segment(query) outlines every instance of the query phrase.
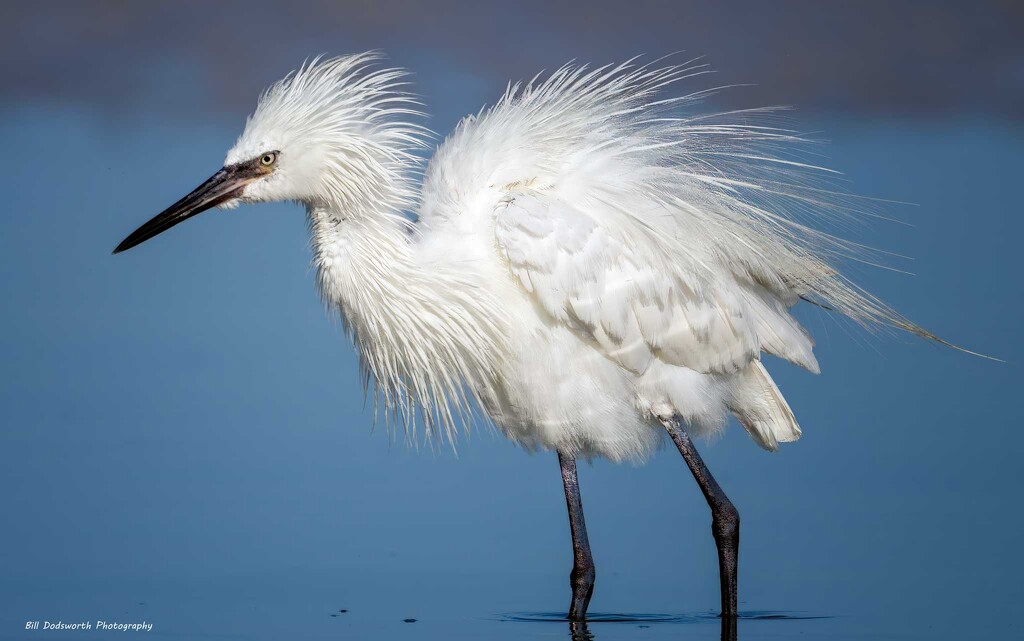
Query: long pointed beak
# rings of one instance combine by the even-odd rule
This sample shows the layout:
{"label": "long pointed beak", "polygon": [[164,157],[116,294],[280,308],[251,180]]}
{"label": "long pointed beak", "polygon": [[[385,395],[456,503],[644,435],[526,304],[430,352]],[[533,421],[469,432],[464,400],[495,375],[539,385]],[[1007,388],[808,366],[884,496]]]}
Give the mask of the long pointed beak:
{"label": "long pointed beak", "polygon": [[196,215],[240,196],[245,185],[257,177],[249,166],[242,164],[222,168],[197,188],[137,229],[126,238],[112,251],[114,255],[136,246],[154,237],[176,225]]}

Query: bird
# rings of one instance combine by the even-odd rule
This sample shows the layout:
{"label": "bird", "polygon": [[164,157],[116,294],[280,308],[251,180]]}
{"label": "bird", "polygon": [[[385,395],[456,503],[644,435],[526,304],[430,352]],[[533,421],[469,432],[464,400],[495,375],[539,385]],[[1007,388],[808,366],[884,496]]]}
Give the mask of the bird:
{"label": "bird", "polygon": [[410,91],[408,72],[386,65],[378,52],[310,59],[264,91],[219,170],[190,193],[128,235],[113,253],[126,251],[209,209],[288,200],[305,209],[318,294],[339,317],[357,352],[367,393],[389,428],[434,444],[455,444],[458,434],[483,421],[526,449],[557,454],[566,502],[573,549],[568,620],[585,621],[596,578],[577,474],[578,460],[646,461],[667,437],[678,450],[708,503],[718,557],[722,619],[737,618],[740,515],[699,455],[695,440],[721,433],[731,415],[759,447],[771,451],[801,438],[801,425],[761,359],[767,353],[818,374],[813,337],[791,313],[799,304],[818,306],[863,326],[895,328],[948,345],[851,281],[840,269],[848,259],[863,260],[863,248],[826,230],[828,219],[856,215],[840,194],[820,186],[832,171],[801,159],[808,138],[778,123],[774,107],[710,112],[699,107],[719,87],[680,93],[680,83],[710,71],[700,59],[673,64],[637,60],[600,66],[573,63],[509,86],[494,104],[464,118],[424,161],[436,138],[423,124],[423,101]]}

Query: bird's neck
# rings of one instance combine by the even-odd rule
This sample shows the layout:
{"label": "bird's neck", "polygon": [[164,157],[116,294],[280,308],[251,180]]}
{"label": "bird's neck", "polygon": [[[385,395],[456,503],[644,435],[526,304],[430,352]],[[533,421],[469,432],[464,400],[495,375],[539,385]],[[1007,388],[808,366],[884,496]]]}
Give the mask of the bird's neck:
{"label": "bird's neck", "polygon": [[407,433],[417,412],[425,419],[428,437],[438,433],[449,438],[469,419],[473,399],[492,394],[493,367],[505,350],[503,322],[489,294],[470,276],[439,261],[424,259],[407,220],[398,213],[382,216],[346,216],[329,206],[308,207],[319,291],[325,302],[340,312],[346,328],[358,348],[364,373],[376,389],[375,400],[382,400],[389,417],[406,427]]}
{"label": "bird's neck", "polygon": [[383,301],[368,297],[369,291],[383,289],[384,293],[390,292],[390,283],[399,284],[416,271],[410,239],[411,228],[397,213],[372,217],[342,213],[340,207],[322,205],[307,207],[319,288],[325,302],[338,308],[346,317],[361,314],[365,305]]}

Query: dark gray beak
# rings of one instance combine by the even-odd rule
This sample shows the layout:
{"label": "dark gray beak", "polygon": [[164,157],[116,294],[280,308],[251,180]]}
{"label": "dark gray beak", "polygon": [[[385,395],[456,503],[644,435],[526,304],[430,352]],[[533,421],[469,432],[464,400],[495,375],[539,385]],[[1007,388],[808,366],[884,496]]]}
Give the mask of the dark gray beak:
{"label": "dark gray beak", "polygon": [[127,237],[113,251],[114,255],[136,246],[154,237],[176,225],[196,215],[240,196],[244,186],[259,176],[248,163],[222,168],[196,189],[147,222]]}

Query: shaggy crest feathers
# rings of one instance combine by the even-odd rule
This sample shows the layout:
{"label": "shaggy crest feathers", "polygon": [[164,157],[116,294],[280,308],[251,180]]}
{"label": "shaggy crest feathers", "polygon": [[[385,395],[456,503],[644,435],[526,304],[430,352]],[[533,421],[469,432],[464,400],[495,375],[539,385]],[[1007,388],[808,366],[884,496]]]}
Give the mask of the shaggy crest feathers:
{"label": "shaggy crest feathers", "polygon": [[[417,98],[404,90],[407,73],[401,69],[373,68],[380,58],[376,52],[325,59],[314,58],[264,91],[253,114],[248,118],[243,133],[225,161],[229,165],[271,150],[279,150],[286,155],[291,147],[298,151],[289,161],[302,163],[315,171],[310,181],[314,199],[349,210],[386,215],[413,207],[417,201],[418,191],[412,171],[420,162],[416,152],[426,147],[430,131],[409,119],[422,117]],[[308,201],[310,194],[304,193],[301,198]]]}

